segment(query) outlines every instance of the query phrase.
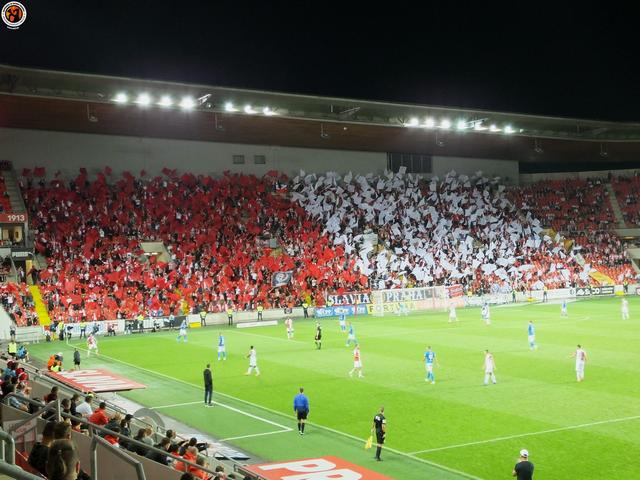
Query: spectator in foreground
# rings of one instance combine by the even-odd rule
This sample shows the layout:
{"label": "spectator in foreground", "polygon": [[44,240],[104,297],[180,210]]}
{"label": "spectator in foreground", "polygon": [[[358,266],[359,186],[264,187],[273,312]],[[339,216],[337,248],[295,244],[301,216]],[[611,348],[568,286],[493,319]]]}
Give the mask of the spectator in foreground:
{"label": "spectator in foreground", "polygon": [[56,440],[50,445],[47,462],[47,476],[49,480],[76,480],[80,471],[80,464],[78,452],[74,443],[69,440]]}
{"label": "spectator in foreground", "polygon": [[528,460],[529,454],[525,448],[520,451],[520,456],[513,470],[512,475],[513,477],[517,477],[517,480],[533,480],[534,465]]}
{"label": "spectator in foreground", "polygon": [[42,432],[42,440],[35,443],[28,457],[28,463],[34,468],[39,471],[42,475],[46,476],[47,472],[46,471],[47,460],[50,446],[54,439],[54,432],[55,422],[51,421],[46,423]]}
{"label": "spectator in foreground", "polygon": [[99,426],[104,426],[110,421],[106,413],[106,402],[101,402],[98,409],[96,409],[94,413],[88,418],[89,421]]}

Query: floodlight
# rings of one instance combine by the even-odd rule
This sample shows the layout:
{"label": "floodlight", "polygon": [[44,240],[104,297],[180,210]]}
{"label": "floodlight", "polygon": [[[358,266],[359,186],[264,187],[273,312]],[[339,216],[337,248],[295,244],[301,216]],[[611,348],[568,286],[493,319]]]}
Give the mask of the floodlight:
{"label": "floodlight", "polygon": [[435,126],[435,121],[433,118],[427,117],[425,121],[424,126],[427,128],[434,128]]}
{"label": "floodlight", "polygon": [[481,121],[477,121],[474,126],[474,130],[478,131],[482,131],[487,129],[487,128],[483,126]]}
{"label": "floodlight", "polygon": [[193,109],[195,106],[195,100],[192,98],[194,97],[187,96],[183,97],[180,103],[180,107],[187,110]]}
{"label": "floodlight", "polygon": [[497,128],[495,124],[492,124],[489,128],[490,131],[493,132],[499,132],[502,130],[499,128]]}
{"label": "floodlight", "polygon": [[467,128],[467,125],[465,121],[463,120],[459,120],[457,123],[457,129],[459,130],[463,130]]}
{"label": "floodlight", "polygon": [[262,111],[265,116],[271,116],[276,115],[276,112],[275,112],[268,107],[264,107]]}
{"label": "floodlight", "polygon": [[507,134],[511,134],[515,132],[515,131],[511,125],[506,125],[504,128],[504,133]]}
{"label": "floodlight", "polygon": [[171,97],[167,95],[166,95],[162,97],[158,103],[158,105],[162,106],[163,107],[169,107],[173,105],[173,102]]}
{"label": "floodlight", "polygon": [[234,106],[232,102],[226,102],[225,105],[225,111],[230,112],[236,112],[237,110]]}
{"label": "floodlight", "polygon": [[126,93],[122,92],[121,92],[117,94],[116,95],[113,99],[114,102],[123,104],[127,102],[128,101],[128,97]]}
{"label": "floodlight", "polygon": [[149,94],[145,93],[142,93],[138,95],[138,96],[135,103],[139,104],[141,106],[148,106],[151,102],[151,98]]}
{"label": "floodlight", "polygon": [[440,127],[442,129],[449,129],[451,126],[451,121],[447,119],[443,119],[441,122]]}
{"label": "floodlight", "polygon": [[406,125],[406,126],[411,127],[416,127],[419,125],[419,121],[417,117],[412,117]]}
{"label": "floodlight", "polygon": [[244,108],[244,112],[247,114],[253,114],[257,113],[252,107],[251,105],[246,105]]}

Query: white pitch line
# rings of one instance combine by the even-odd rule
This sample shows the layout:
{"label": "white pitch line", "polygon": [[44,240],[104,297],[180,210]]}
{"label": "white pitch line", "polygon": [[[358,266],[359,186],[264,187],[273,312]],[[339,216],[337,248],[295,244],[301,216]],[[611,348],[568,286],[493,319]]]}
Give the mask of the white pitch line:
{"label": "white pitch line", "polygon": [[200,401],[193,401],[195,402],[190,402],[174,404],[158,406],[154,407],[150,407],[151,410],[161,409],[168,408],[184,406],[197,404],[200,403],[204,403]]}
{"label": "white pitch line", "polygon": [[217,441],[221,442],[230,441],[234,440],[243,439],[261,436],[276,434],[283,433],[287,433],[293,430],[289,428],[288,430],[282,430],[272,431],[264,433],[260,433],[247,435],[232,437],[224,438]]}
{"label": "white pitch line", "polygon": [[[98,358],[105,358],[149,373],[154,375],[159,376],[203,390],[201,386],[167,375],[148,369],[106,355],[102,355]],[[254,419],[276,426],[284,430],[291,430],[290,427],[285,426],[272,421],[235,408],[219,402],[213,402],[218,405]],[[220,395],[225,395],[230,398],[234,398],[232,396],[216,392]],[[86,350],[78,346],[77,348],[84,350]],[[199,401],[194,403],[200,403]]]}
{"label": "white pitch line", "polygon": [[600,425],[607,424],[616,423],[633,420],[640,419],[640,415],[636,416],[626,417],[582,424],[563,427],[534,432],[512,435],[485,440],[434,448],[412,452],[408,455],[413,455],[445,450],[477,445],[485,444],[525,437],[534,436],[557,432],[577,429]]}

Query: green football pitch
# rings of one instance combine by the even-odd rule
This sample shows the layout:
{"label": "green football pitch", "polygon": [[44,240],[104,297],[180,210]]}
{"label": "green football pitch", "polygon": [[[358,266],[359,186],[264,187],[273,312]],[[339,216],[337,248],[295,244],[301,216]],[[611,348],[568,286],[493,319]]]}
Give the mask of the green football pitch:
{"label": "green football pitch", "polygon": [[[287,340],[284,326],[241,329],[222,327],[189,330],[188,343],[177,343],[175,332],[99,338],[100,358],[83,359],[83,367],[101,367],[147,384],[147,388],[123,395],[237,446],[265,460],[283,460],[334,455],[397,479],[510,478],[519,450],[526,447],[536,468],[535,479],[625,479],[638,477],[634,459],[640,456],[640,297],[630,297],[631,320],[621,320],[619,297],[570,302],[568,319],[561,317],[559,304],[534,304],[492,307],[492,326],[484,326],[478,308],[458,309],[458,323],[448,324],[446,312],[382,317],[358,317],[353,320],[362,355],[364,378],[349,378],[348,373],[352,366],[352,349],[345,346],[346,337],[335,319],[323,319],[323,349],[314,349],[314,321],[295,321],[295,340]],[[364,440],[369,434],[373,416],[383,404],[389,428],[382,463],[373,461],[374,450],[364,450]],[[303,438],[298,435],[291,402],[301,385],[310,398],[310,423]],[[213,365],[215,409],[202,406],[202,370],[208,361]],[[70,345],[41,343],[30,348],[33,355],[43,360],[52,352],[63,351],[69,368],[72,347],[85,344],[72,341]],[[435,385],[425,382],[423,351],[430,344],[439,357]],[[585,382],[576,383],[572,355],[579,342],[588,353]],[[483,350],[494,352],[498,384],[483,386]],[[256,347],[261,376],[244,376],[248,366],[246,355],[251,344]],[[534,320],[539,349],[530,352],[527,341],[527,321]],[[228,361],[217,361],[217,335],[221,330],[226,337]]]}

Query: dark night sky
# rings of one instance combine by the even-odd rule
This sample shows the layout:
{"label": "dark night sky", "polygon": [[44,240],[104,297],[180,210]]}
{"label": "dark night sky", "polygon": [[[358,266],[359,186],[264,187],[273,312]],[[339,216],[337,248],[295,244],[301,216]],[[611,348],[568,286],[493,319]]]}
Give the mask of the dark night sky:
{"label": "dark night sky", "polygon": [[92,0],[87,1],[23,0],[28,10],[28,19],[18,31],[10,31],[0,24],[0,63],[46,68],[312,94],[478,108],[517,112],[618,120],[640,120],[640,86],[637,29],[630,11],[607,12],[595,7],[544,7],[540,2],[513,2],[509,8],[480,6],[470,8],[456,1],[457,7],[445,9],[439,4],[423,3],[420,9],[410,9],[407,2],[384,2],[380,8],[371,3],[356,9],[326,2],[300,1],[286,8],[262,2],[256,6],[240,1],[227,4],[215,1],[171,2],[132,0],[124,2]]}

